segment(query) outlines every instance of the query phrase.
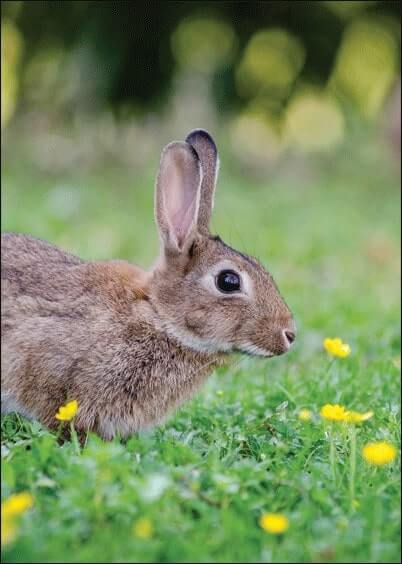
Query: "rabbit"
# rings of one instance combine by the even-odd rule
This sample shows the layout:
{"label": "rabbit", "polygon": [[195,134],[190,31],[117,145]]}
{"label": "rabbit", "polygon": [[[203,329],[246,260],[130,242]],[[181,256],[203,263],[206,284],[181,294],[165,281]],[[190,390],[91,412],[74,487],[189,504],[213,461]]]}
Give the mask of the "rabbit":
{"label": "rabbit", "polygon": [[77,433],[94,432],[104,439],[123,438],[159,423],[184,400],[188,399],[215,368],[228,362],[230,353],[238,352],[265,357],[280,355],[288,351],[295,338],[295,323],[271,276],[256,259],[235,250],[210,233],[209,227],[219,163],[215,142],[206,131],[198,129],[191,132],[184,142],[171,142],[162,152],[155,188],[155,218],[160,238],[160,255],[150,272],[122,260],[87,262],[34,237],[13,233],[2,234],[2,412],[16,411],[54,430],[60,423],[54,418],[58,408],[68,400],[77,400],[79,407],[74,422]]}

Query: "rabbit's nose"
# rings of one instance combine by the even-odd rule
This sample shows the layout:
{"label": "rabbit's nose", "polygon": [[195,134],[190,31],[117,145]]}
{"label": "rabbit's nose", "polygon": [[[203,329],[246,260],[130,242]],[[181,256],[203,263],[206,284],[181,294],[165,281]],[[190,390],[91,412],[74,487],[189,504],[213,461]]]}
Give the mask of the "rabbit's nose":
{"label": "rabbit's nose", "polygon": [[290,330],[286,329],[288,330],[283,330],[283,336],[286,344],[289,349],[290,347],[294,341],[296,336],[295,332],[292,330]]}

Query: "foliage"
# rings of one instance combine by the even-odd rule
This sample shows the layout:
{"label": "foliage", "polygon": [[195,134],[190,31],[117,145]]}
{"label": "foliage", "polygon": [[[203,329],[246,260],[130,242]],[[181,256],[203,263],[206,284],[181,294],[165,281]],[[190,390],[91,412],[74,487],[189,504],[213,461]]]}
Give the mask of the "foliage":
{"label": "foliage", "polygon": [[[212,74],[215,100],[223,112],[255,100],[266,101],[268,114],[281,112],[298,86],[324,87],[335,71],[332,85],[339,96],[355,104],[365,113],[373,115],[384,100],[398,67],[400,2],[307,2],[303,1],[201,2],[159,1],[147,2],[69,1],[62,2],[44,1],[40,2],[2,1],[2,19],[6,31],[4,61],[8,78],[4,94],[15,104],[16,82],[20,82],[21,106],[58,106],[67,116],[84,109],[90,111],[106,105],[122,111],[127,107],[143,111],[160,107],[167,98],[178,73],[184,70]],[[16,42],[23,43],[22,63],[15,69],[13,56]]]}

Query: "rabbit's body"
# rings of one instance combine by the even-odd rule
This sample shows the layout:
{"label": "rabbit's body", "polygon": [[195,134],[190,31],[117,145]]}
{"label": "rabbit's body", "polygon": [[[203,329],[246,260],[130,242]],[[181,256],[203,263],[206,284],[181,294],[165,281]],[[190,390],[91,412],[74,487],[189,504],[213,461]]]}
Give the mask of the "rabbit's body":
{"label": "rabbit's body", "polygon": [[75,422],[78,432],[94,431],[108,439],[116,435],[124,436],[161,421],[167,412],[188,398],[214,368],[226,361],[227,353],[238,351],[267,357],[287,352],[294,338],[294,325],[291,314],[270,276],[256,259],[236,251],[208,232],[218,165],[215,143],[205,131],[197,130],[189,135],[184,143],[171,143],[163,151],[156,185],[155,214],[161,240],[161,255],[154,268],[148,273],[125,261],[86,262],[47,243],[29,236],[10,233],[2,234],[2,411],[16,410],[51,427],[56,427],[55,413],[68,400],[77,400],[79,407]]}
{"label": "rabbit's body", "polygon": [[181,346],[161,330],[146,289],[147,274],[124,260],[95,263],[85,262],[42,241],[28,236],[7,233],[2,235],[2,360],[2,411],[18,410],[27,416],[39,419],[49,427],[56,427],[55,412],[69,398],[76,399],[80,407],[76,422],[77,430],[95,431],[105,438],[111,438],[116,434],[123,436],[160,421],[167,412],[189,396],[219,361],[219,355],[197,352]]}

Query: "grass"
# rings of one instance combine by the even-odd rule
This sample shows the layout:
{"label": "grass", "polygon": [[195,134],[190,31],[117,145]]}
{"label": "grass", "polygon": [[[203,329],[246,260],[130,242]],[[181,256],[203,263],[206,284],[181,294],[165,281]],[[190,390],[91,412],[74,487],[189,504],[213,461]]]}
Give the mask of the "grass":
{"label": "grass", "polygon": [[[231,245],[259,256],[270,270],[296,317],[299,337],[291,354],[270,360],[235,357],[232,365],[213,374],[197,395],[154,431],[133,436],[126,442],[104,443],[93,435],[79,455],[72,443],[58,444],[53,433],[14,414],[2,418],[2,499],[18,491],[30,491],[35,505],[21,517],[17,537],[1,554],[5,562],[400,562],[400,503],[399,459],[384,467],[372,467],[363,460],[360,449],[368,441],[387,440],[398,447],[400,438],[399,225],[398,177],[376,138],[361,145],[354,141],[337,153],[319,161],[310,158],[305,169],[294,163],[283,167],[264,182],[242,177],[229,156],[223,156],[213,227]],[[122,257],[149,266],[158,249],[152,218],[153,169],[149,168],[135,180],[128,174],[110,166],[93,173],[78,170],[53,177],[15,159],[3,166],[3,229],[30,232],[87,258]],[[373,418],[356,427],[356,458],[351,467],[351,439],[344,425],[330,426],[319,418],[319,407],[328,402],[340,403],[358,411],[374,410]],[[267,510],[286,514],[291,525],[285,534],[274,537],[260,528],[259,517]],[[326,336],[340,336],[352,346],[349,358],[330,360],[321,345]],[[304,423],[297,416],[302,407],[312,410],[313,419]],[[333,438],[334,469],[330,463],[330,434]],[[353,495],[350,483],[351,470],[355,475]]]}

